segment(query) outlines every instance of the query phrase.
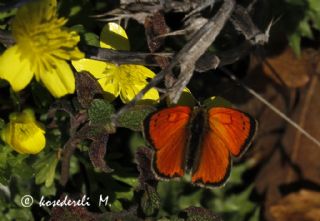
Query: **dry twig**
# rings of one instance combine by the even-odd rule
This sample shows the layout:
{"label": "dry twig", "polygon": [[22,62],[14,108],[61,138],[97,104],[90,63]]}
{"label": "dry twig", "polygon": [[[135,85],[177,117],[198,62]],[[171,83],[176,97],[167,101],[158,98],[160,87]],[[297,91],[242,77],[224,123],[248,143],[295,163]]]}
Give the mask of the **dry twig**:
{"label": "dry twig", "polygon": [[221,31],[227,21],[230,17],[235,5],[235,0],[226,0],[221,7],[214,17],[207,22],[204,26],[195,33],[193,37],[178,53],[170,65],[169,70],[176,66],[178,64],[180,64],[180,73],[176,82],[172,86],[169,90],[168,96],[173,103],[177,102],[183,90],[189,82],[193,74],[195,68],[195,64],[213,42]]}

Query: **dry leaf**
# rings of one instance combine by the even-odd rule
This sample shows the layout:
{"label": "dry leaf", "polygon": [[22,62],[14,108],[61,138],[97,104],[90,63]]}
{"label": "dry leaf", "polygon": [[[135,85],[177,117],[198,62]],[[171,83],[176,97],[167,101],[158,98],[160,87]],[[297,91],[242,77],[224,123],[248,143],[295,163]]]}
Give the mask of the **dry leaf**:
{"label": "dry leaf", "polygon": [[162,47],[164,42],[164,38],[156,38],[159,36],[168,33],[169,29],[165,21],[165,19],[162,13],[161,12],[157,12],[153,14],[153,15],[146,18],[144,26],[145,26],[145,31],[147,39],[148,46],[151,52],[153,52],[157,51]]}
{"label": "dry leaf", "polygon": [[309,72],[307,65],[310,65],[306,59],[306,55],[303,51],[300,58],[296,56],[291,48],[287,47],[285,50],[275,56],[269,57],[263,62],[262,67],[264,73],[273,80],[278,83],[284,83],[288,87],[292,88],[296,88],[304,86],[309,80],[308,72]]}
{"label": "dry leaf", "polygon": [[[320,155],[320,147],[315,144],[309,139],[294,128],[289,125],[283,138],[283,142],[285,153],[290,161],[290,172],[286,176],[286,182],[289,183],[300,179],[309,180],[318,184],[320,184],[320,172],[319,174],[320,165],[319,161]],[[319,97],[320,91],[320,83],[317,76],[314,74],[308,87],[301,92],[301,100],[292,117],[295,121],[316,139],[320,140],[320,130],[318,118],[320,115],[320,101]]]}
{"label": "dry leaf", "polygon": [[[267,76],[277,83],[283,85],[285,85],[290,88],[299,88],[305,86],[308,82],[310,78],[310,72],[312,72],[313,66],[312,58],[315,54],[311,49],[307,49],[303,50],[300,57],[297,57],[289,46],[282,51],[282,52],[275,55],[269,56],[264,60],[262,62],[262,72]],[[252,56],[251,62],[257,65],[261,65],[261,58],[254,56]]]}
{"label": "dry leaf", "polygon": [[[169,28],[166,23],[164,16],[161,12],[157,12],[150,16],[146,17],[145,22],[144,24],[147,41],[150,52],[154,53],[155,52],[162,48],[165,39],[163,38],[158,38],[158,36],[166,34],[169,32]],[[168,58],[158,56],[154,58],[161,68],[163,68],[168,65],[169,61]]]}
{"label": "dry leaf", "polygon": [[101,87],[97,81],[92,75],[87,72],[83,72],[75,75],[76,79],[76,88],[78,97],[77,97],[80,104],[85,108],[89,108],[90,105],[93,99],[96,94],[102,94],[102,90]]}
{"label": "dry leaf", "polygon": [[295,221],[320,221],[320,192],[311,191],[307,190],[302,190],[296,193],[292,193],[280,200],[278,203],[271,207],[270,211],[274,221],[288,221],[286,220]]}

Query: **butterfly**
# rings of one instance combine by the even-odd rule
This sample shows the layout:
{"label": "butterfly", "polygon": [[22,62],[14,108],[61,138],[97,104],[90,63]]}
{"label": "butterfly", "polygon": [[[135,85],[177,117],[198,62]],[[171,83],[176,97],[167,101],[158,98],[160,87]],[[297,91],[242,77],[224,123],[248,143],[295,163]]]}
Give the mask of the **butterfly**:
{"label": "butterfly", "polygon": [[201,186],[212,187],[220,186],[225,183],[230,174],[232,161],[231,157],[240,157],[251,143],[256,132],[257,128],[257,122],[249,114],[232,108],[220,107],[203,108],[205,107],[174,106],[151,113],[144,122],[144,135],[154,149],[152,163],[153,170],[158,177],[167,179],[177,177],[182,177],[186,173],[191,173],[191,183]]}

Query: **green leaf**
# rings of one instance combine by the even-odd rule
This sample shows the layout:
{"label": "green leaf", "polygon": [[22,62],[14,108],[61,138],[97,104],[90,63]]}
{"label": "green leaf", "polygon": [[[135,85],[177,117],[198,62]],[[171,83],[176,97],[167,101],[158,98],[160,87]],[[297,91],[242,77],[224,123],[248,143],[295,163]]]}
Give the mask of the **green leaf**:
{"label": "green leaf", "polygon": [[100,46],[99,37],[99,36],[94,33],[90,32],[86,32],[85,28],[82,24],[79,24],[72,26],[70,29],[74,31],[75,31],[80,34],[83,39],[85,43],[85,44],[98,47]]}
{"label": "green leaf", "polygon": [[141,147],[146,146],[146,142],[144,138],[142,137],[141,133],[134,132],[134,134],[133,132],[129,139],[129,146],[132,154],[136,153],[137,150]]}
{"label": "green leaf", "polygon": [[79,24],[75,25],[69,28],[69,30],[71,30],[77,32],[79,34],[84,34],[85,33],[85,29],[83,25],[82,24]]}
{"label": "green leaf", "polygon": [[307,0],[309,4],[309,8],[312,10],[317,11],[319,14],[320,12],[320,1],[318,0]]}
{"label": "green leaf", "polygon": [[20,177],[28,179],[28,178],[32,177],[33,171],[31,167],[24,161],[27,156],[29,155],[23,155],[21,154],[17,155],[13,152],[11,148],[6,145],[1,146],[0,144],[0,183],[5,184],[3,185],[8,185],[11,177],[12,176]]}
{"label": "green leaf", "polygon": [[308,19],[306,19],[302,20],[299,24],[299,27],[298,27],[300,35],[303,37],[313,38],[313,34],[309,23]]}
{"label": "green leaf", "polygon": [[301,52],[300,41],[301,43],[301,36],[297,33],[293,33],[295,34],[292,34],[288,36],[289,42],[290,47],[293,49],[294,53],[298,56],[300,56]]}
{"label": "green leaf", "polygon": [[151,106],[143,105],[137,105],[133,107],[128,109],[128,110],[121,114],[117,120],[118,126],[128,128],[135,131],[141,131],[143,126],[143,121],[148,115],[149,114],[155,110],[155,108]]}
{"label": "green leaf", "polygon": [[134,193],[132,189],[127,190],[129,191],[123,191],[115,192],[116,199],[121,199],[132,200],[132,199],[134,195]]}
{"label": "green leaf", "polygon": [[185,186],[185,183],[181,182],[177,182],[176,180],[171,180],[167,182],[163,181],[158,183],[157,187],[157,191],[161,197],[161,203],[162,205],[159,212],[160,215],[176,214],[177,213],[182,209],[178,203],[177,204],[177,200],[183,195],[183,190]]}
{"label": "green leaf", "polygon": [[193,107],[194,106],[198,103],[197,102],[193,96],[191,92],[188,88],[185,88],[182,93],[177,103],[179,105],[184,105]]}
{"label": "green leaf", "polygon": [[254,203],[249,200],[249,197],[252,191],[253,187],[253,185],[251,185],[244,191],[239,194],[234,194],[228,197],[229,198],[225,201],[224,210],[220,212],[232,212],[234,211],[238,213],[238,214],[242,214],[245,215],[254,209],[255,205]]}
{"label": "green leaf", "polygon": [[78,173],[79,173],[80,169],[79,162],[78,158],[73,155],[70,160],[70,175],[74,175]]}
{"label": "green leaf", "polygon": [[7,168],[7,163],[9,156],[12,151],[13,150],[5,145],[0,145],[0,169],[3,168]]}
{"label": "green leaf", "polygon": [[116,212],[122,211],[123,210],[122,203],[118,200],[114,200],[116,201],[113,201],[110,207],[111,211]]}
{"label": "green leaf", "polygon": [[207,98],[203,103],[203,104],[206,108],[219,107],[232,107],[232,103],[227,100],[221,97],[217,96],[212,96],[214,97]]}
{"label": "green leaf", "polygon": [[7,185],[9,185],[9,182],[12,174],[10,168],[0,168],[0,184]]}
{"label": "green leaf", "polygon": [[43,157],[38,159],[34,164],[33,166],[36,172],[35,179],[36,184],[46,183],[45,184],[46,187],[50,187],[52,184],[54,180],[56,167],[58,162],[58,159],[56,153],[50,153]]}
{"label": "green leaf", "polygon": [[23,208],[15,209],[11,208],[5,215],[5,216],[6,219],[3,220],[30,220],[30,221],[34,220],[31,210],[27,208]]}
{"label": "green leaf", "polygon": [[56,194],[57,190],[55,186],[56,185],[52,185],[48,187],[47,188],[44,184],[42,187],[41,185],[40,192],[42,196],[54,196]]}
{"label": "green leaf", "polygon": [[0,12],[0,20],[3,20],[14,15],[15,15],[16,11],[16,8],[13,8],[13,9],[6,11],[4,11]]}
{"label": "green leaf", "polygon": [[86,33],[84,35],[84,39],[87,44],[90,45],[98,47],[100,46],[99,36],[91,32]]}
{"label": "green leaf", "polygon": [[32,176],[34,172],[33,168],[26,162],[26,158],[30,157],[28,156],[30,155],[18,154],[19,155],[10,154],[8,159],[8,164],[10,165],[12,174],[15,176],[20,177],[24,180],[30,179]]}
{"label": "green leaf", "polygon": [[261,208],[257,207],[254,212],[253,214],[248,221],[259,221],[260,219],[260,209]]}
{"label": "green leaf", "polygon": [[134,187],[134,188],[138,186],[138,179],[135,177],[124,176],[120,176],[116,174],[112,174],[112,177],[117,180],[127,184],[128,185]]}
{"label": "green leaf", "polygon": [[80,5],[76,5],[72,7],[71,8],[69,17],[70,16],[71,17],[76,15],[80,13],[78,12],[80,12],[82,7]]}
{"label": "green leaf", "polygon": [[114,115],[115,110],[113,106],[108,102],[104,100],[100,99],[96,99],[94,100],[93,100],[90,107],[88,111],[89,118],[91,125],[98,125],[105,126],[111,123],[111,117],[113,113]]}
{"label": "green leaf", "polygon": [[247,161],[246,162],[233,167],[231,171],[230,177],[227,185],[229,184],[238,185],[243,183],[242,178],[243,173],[249,168],[251,162]]}
{"label": "green leaf", "polygon": [[256,207],[256,205],[251,201],[250,201],[249,197],[253,189],[253,185],[251,185],[243,191],[239,193],[231,195],[227,194],[229,195],[224,194],[214,198],[208,203],[208,207],[213,208],[214,211],[220,213],[225,214],[222,216],[226,219],[224,220],[237,221],[242,221],[246,220],[246,216],[251,213],[253,213]]}
{"label": "green leaf", "polygon": [[191,206],[195,206],[200,207],[201,205],[201,198],[203,193],[203,189],[197,189],[197,190],[193,192],[190,194],[185,194],[180,196],[178,200],[179,204],[181,208],[186,208]]}
{"label": "green leaf", "polygon": [[313,28],[318,29],[316,30],[320,30],[320,12],[312,11],[310,11],[309,14],[309,16],[313,24]]}

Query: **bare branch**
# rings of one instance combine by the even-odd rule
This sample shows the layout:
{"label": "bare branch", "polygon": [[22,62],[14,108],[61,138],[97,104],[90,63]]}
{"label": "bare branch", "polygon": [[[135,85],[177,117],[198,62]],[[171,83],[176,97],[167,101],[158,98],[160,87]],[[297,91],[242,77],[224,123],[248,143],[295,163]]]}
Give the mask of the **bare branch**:
{"label": "bare branch", "polygon": [[203,2],[199,2],[199,5],[185,16],[185,18],[188,18],[196,14],[201,12],[203,10],[208,7],[210,7],[211,10],[214,5],[218,0],[204,0]]}
{"label": "bare branch", "polygon": [[269,33],[272,23],[272,21],[267,28],[266,32],[264,33],[259,30],[253,22],[247,10],[243,7],[239,5],[237,5],[230,19],[234,26],[236,30],[240,32],[245,36],[246,40],[248,40],[254,45],[258,44],[262,45],[268,42],[269,38]]}
{"label": "bare branch", "polygon": [[137,64],[151,66],[158,66],[154,58],[158,56],[163,57],[170,57],[174,54],[170,53],[147,53],[137,52],[121,51],[117,51],[110,49],[102,48],[86,45],[85,45],[81,47],[81,50],[85,52],[87,58],[104,61],[106,61],[117,64]]}
{"label": "bare branch", "polygon": [[181,68],[179,77],[177,81],[170,90],[168,94],[169,98],[173,103],[177,102],[183,90],[188,83],[192,76],[195,66],[195,64],[200,57],[208,48],[214,41],[224,26],[226,22],[230,17],[232,12],[235,5],[235,0],[225,0],[225,1],[214,17],[207,22],[204,26],[195,33],[193,37],[178,53],[173,60],[169,67],[170,70],[179,63]]}

